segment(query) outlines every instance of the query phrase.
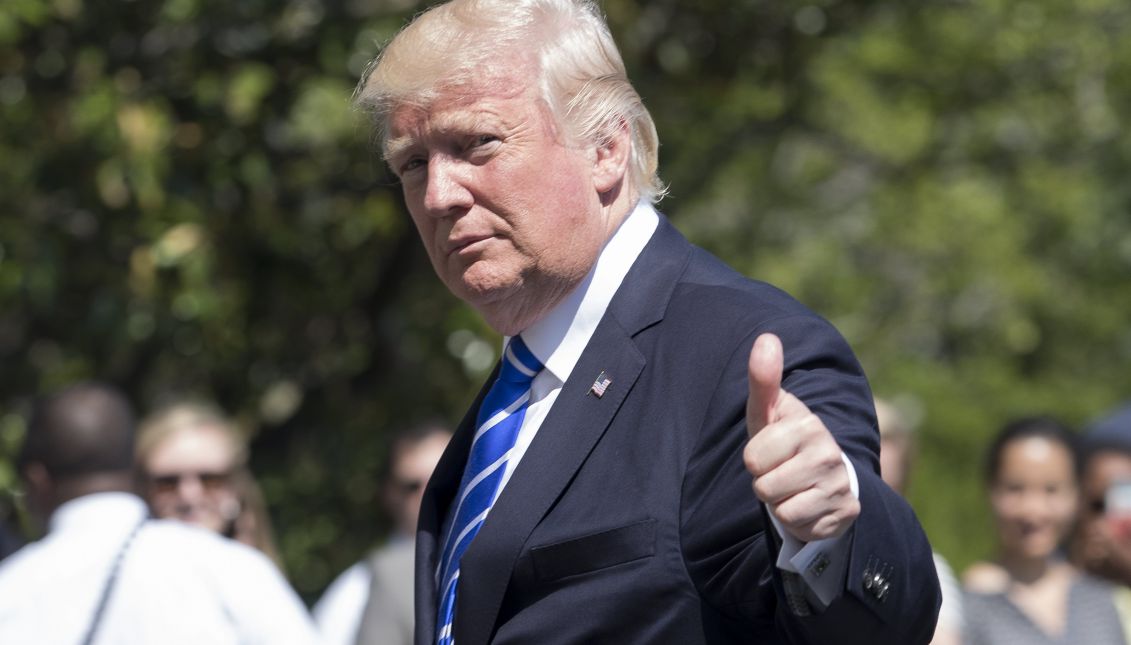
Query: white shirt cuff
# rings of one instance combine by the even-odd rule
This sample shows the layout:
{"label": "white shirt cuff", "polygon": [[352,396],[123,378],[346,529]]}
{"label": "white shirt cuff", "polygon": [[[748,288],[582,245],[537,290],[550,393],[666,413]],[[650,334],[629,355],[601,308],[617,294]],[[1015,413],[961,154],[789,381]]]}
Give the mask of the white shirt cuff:
{"label": "white shirt cuff", "polygon": [[[821,609],[825,609],[842,591],[846,565],[847,567],[850,530],[839,536],[806,543],[796,538],[784,530],[771,509],[769,514],[774,527],[782,541],[776,565],[781,570],[797,573],[822,604]],[[855,498],[859,500],[859,483],[853,464],[842,450],[841,456],[846,468],[850,483],[850,489]]]}

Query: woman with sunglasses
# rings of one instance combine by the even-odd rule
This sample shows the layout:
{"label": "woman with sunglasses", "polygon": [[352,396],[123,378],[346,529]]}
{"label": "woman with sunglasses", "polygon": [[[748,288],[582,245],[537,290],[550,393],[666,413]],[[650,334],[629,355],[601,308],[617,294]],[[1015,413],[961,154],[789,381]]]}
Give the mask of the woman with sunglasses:
{"label": "woman with sunglasses", "polygon": [[140,423],[137,444],[137,462],[141,470],[142,488],[154,517],[176,519],[203,527],[257,548],[279,564],[270,522],[260,490],[247,467],[247,443],[233,422],[214,406],[188,401],[171,404],[158,410]]}

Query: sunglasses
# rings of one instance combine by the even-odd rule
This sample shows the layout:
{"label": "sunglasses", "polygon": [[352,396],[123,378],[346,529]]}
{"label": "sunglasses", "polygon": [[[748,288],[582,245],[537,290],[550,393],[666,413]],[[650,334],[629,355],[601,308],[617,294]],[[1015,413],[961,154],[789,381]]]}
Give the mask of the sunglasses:
{"label": "sunglasses", "polygon": [[424,480],[416,480],[394,479],[390,484],[394,491],[399,494],[405,496],[414,494],[423,489],[427,482]]}
{"label": "sunglasses", "polygon": [[219,472],[198,471],[190,472],[158,474],[149,476],[149,483],[155,493],[172,493],[178,489],[183,479],[197,479],[206,491],[217,491],[226,487],[231,479],[231,473],[224,471]]}

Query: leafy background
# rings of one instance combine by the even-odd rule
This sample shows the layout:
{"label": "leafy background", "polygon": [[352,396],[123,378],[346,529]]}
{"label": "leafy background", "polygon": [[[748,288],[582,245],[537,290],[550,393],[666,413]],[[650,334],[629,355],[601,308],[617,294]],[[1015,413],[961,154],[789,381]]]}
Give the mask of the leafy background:
{"label": "leafy background", "polygon": [[[400,200],[397,186],[374,153],[367,126],[350,107],[350,94],[366,63],[405,20],[425,5],[407,0],[120,0],[6,0],[0,7],[0,499],[0,514],[25,527],[12,460],[32,396],[79,378],[104,378],[124,387],[143,411],[170,392],[206,395],[237,415],[252,436],[253,467],[265,488],[290,580],[308,601],[385,532],[374,494],[385,434],[410,418],[436,417],[455,423],[494,360],[498,338],[435,280]],[[1018,414],[1048,411],[1079,427],[1131,395],[1131,131],[1131,6],[1123,0],[608,0],[603,3],[633,78],[659,124],[662,173],[672,191],[661,207],[689,237],[749,275],[778,284],[836,323],[856,349],[879,393],[900,400],[920,418],[918,464],[908,493],[936,546],[959,569],[993,550],[978,469],[986,440],[1005,419]]]}

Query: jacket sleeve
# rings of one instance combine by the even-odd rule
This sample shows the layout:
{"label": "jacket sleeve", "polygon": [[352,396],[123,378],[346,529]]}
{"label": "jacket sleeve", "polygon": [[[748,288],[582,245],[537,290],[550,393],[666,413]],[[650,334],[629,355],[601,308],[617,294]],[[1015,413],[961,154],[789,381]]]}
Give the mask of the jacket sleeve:
{"label": "jacket sleeve", "polygon": [[[941,598],[929,544],[908,503],[883,483],[878,474],[878,439],[871,394],[861,369],[847,344],[828,323],[813,315],[790,315],[759,323],[737,346],[724,367],[684,477],[681,522],[685,564],[703,598],[735,632],[765,630],[767,622],[790,643],[927,643],[931,640]],[[819,612],[798,593],[800,581],[791,580],[774,566],[779,543],[763,506],[757,501],[741,455],[746,441],[745,406],[748,389],[747,362],[754,338],[767,331],[781,337],[786,359],[782,385],[820,417],[854,465],[860,486],[861,514],[853,525],[841,595]]]}

